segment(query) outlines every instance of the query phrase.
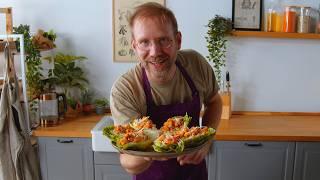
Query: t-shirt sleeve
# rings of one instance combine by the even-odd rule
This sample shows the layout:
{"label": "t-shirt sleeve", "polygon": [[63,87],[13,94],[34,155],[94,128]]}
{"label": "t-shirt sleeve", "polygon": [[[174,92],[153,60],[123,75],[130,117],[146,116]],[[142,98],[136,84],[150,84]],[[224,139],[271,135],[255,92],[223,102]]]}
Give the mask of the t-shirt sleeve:
{"label": "t-shirt sleeve", "polygon": [[115,124],[124,124],[128,123],[132,119],[137,118],[141,116],[141,114],[137,108],[136,102],[135,101],[133,97],[134,97],[132,93],[129,89],[127,85],[123,80],[124,79],[118,79],[114,84],[111,89],[110,100],[110,106],[111,112],[115,122]]}
{"label": "t-shirt sleeve", "polygon": [[203,90],[203,95],[204,99],[203,102],[205,106],[207,105],[212,97],[218,93],[219,88],[213,69],[209,63],[207,61],[200,53],[196,53],[199,60],[200,65],[202,74],[203,83],[204,83],[203,87],[205,87]]}

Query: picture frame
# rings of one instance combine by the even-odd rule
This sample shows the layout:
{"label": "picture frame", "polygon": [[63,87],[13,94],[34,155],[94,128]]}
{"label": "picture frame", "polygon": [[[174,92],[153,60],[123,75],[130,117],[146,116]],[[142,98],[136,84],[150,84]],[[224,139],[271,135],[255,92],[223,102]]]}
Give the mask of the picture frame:
{"label": "picture frame", "polygon": [[262,8],[263,0],[233,0],[232,3],[232,15],[233,29],[240,30],[242,30],[261,31],[262,27]]}
{"label": "picture frame", "polygon": [[113,0],[113,13],[112,17],[113,25],[112,23],[113,35],[113,61],[116,62],[138,62],[138,59],[135,54],[134,51],[131,46],[131,32],[129,24],[129,18],[133,11],[135,7],[144,3],[149,2],[156,2],[165,6],[165,0]]}

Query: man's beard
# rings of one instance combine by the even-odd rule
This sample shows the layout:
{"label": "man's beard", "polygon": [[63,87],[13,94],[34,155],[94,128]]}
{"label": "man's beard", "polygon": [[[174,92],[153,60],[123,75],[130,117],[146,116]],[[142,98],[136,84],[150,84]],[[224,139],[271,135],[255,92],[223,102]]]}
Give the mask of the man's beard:
{"label": "man's beard", "polygon": [[[174,63],[174,61],[170,60],[169,57],[165,56],[166,57],[158,57],[147,60],[147,62],[145,61],[142,62],[144,68],[145,66],[146,71],[147,71],[151,74],[156,78],[158,79],[165,80],[168,78],[169,73],[172,68],[172,66]],[[160,69],[159,70],[155,68],[152,68],[150,67],[155,65],[153,64],[160,64],[165,66]]]}

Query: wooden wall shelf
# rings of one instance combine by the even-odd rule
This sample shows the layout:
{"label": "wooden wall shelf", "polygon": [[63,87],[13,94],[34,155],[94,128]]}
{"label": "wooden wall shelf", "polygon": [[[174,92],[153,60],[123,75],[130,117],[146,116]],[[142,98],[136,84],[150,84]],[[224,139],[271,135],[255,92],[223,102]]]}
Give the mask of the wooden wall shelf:
{"label": "wooden wall shelf", "polygon": [[241,37],[252,37],[271,38],[286,38],[303,39],[320,39],[320,34],[310,33],[304,34],[306,33],[292,33],[274,32],[255,31],[234,31],[230,34],[232,34],[232,36]]}

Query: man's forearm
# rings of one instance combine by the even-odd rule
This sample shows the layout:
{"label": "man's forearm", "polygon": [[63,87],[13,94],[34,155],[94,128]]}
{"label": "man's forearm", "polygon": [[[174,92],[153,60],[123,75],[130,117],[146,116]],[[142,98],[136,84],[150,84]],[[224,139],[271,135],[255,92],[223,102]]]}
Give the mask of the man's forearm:
{"label": "man's forearm", "polygon": [[218,126],[221,118],[222,108],[222,100],[218,92],[210,101],[206,108],[205,109],[204,113],[202,118],[204,123],[203,125],[215,128],[215,130]]}
{"label": "man's forearm", "polygon": [[140,173],[146,170],[150,166],[152,161],[145,160],[144,158],[140,157],[138,157],[126,154],[120,154],[120,162],[123,168],[129,173],[135,175]]}

